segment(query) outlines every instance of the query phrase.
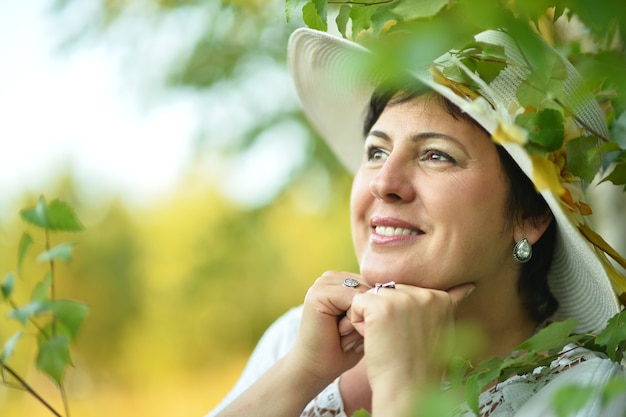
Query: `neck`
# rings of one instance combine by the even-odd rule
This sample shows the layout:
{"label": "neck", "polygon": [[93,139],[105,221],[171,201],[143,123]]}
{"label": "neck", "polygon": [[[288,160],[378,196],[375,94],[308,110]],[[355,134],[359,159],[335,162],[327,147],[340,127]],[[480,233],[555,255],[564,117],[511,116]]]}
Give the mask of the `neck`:
{"label": "neck", "polygon": [[474,301],[469,299],[462,305],[457,314],[457,332],[461,332],[460,339],[474,338],[473,346],[481,346],[482,350],[475,348],[469,352],[460,352],[461,356],[469,358],[476,364],[483,360],[498,357],[503,358],[511,354],[515,348],[534,333],[539,323],[530,318],[517,295],[513,297],[504,297],[500,300],[482,300],[478,296]]}

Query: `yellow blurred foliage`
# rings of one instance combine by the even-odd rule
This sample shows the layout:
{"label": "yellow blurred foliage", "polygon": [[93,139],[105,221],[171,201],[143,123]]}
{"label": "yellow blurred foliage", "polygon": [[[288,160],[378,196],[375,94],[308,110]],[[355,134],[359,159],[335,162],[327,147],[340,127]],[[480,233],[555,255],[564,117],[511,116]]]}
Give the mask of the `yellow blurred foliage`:
{"label": "yellow blurred foliage", "polygon": [[[347,177],[329,185],[331,190],[319,190],[316,182],[301,181],[285,191],[270,206],[252,210],[239,207],[214,193],[209,183],[193,180],[181,186],[177,192],[148,207],[131,209],[119,202],[111,201],[94,207],[74,197],[69,185],[48,198],[59,198],[72,204],[81,218],[90,218],[82,234],[53,236],[53,243],[77,242],[72,263],[57,267],[58,298],[75,298],[88,304],[90,311],[72,351],[75,367],[68,371],[66,378],[71,413],[73,417],[204,415],[222,398],[235,382],[256,342],[266,327],[290,307],[300,304],[309,285],[327,269],[355,270],[348,220],[349,181]],[[50,381],[38,374],[34,367],[34,339],[27,335],[19,343],[10,363],[33,383],[52,404],[62,409],[59,395]],[[47,416],[53,415],[26,393],[0,386],[0,416]],[[0,226],[2,253],[0,264],[3,272],[14,271],[18,239],[25,226],[16,213]],[[15,299],[17,304],[26,304],[33,285],[43,277],[44,269],[34,265],[35,252],[28,259]],[[3,318],[0,328],[0,343],[4,343],[20,326]],[[2,304],[0,313],[5,315],[9,308]]]}

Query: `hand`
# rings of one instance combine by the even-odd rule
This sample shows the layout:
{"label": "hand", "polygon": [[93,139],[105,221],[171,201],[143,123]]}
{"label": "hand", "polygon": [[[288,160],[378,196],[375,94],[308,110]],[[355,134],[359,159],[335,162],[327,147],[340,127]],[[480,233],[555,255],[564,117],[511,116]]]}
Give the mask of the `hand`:
{"label": "hand", "polygon": [[[363,336],[355,330],[346,313],[350,308],[354,297],[367,291],[371,288],[360,279],[358,275],[343,272],[329,271],[322,275],[307,292],[304,303],[304,308],[299,333],[294,347],[289,354],[291,366],[295,366],[308,378],[312,378],[329,383],[342,373],[356,364],[363,355]],[[349,277],[356,279],[361,283],[355,288],[342,286],[344,279]]]}
{"label": "hand", "polygon": [[377,416],[392,415],[403,415],[414,401],[415,393],[423,390],[433,383],[439,383],[447,360],[445,342],[454,325],[454,315],[459,305],[473,289],[473,284],[464,284],[445,291],[428,289],[407,285],[398,284],[395,289],[381,288],[377,296],[371,291],[355,295],[349,314],[350,320],[355,328],[364,338],[368,378],[373,392],[373,414]]}

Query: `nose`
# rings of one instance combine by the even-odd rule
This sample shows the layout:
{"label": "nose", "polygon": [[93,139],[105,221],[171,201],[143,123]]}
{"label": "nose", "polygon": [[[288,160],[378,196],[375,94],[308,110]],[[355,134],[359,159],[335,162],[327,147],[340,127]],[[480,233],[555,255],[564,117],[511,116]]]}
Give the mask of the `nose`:
{"label": "nose", "polygon": [[391,154],[372,178],[370,182],[370,192],[378,199],[385,202],[411,201],[416,198],[415,177],[415,169],[408,161],[403,161],[399,158],[394,158]]}

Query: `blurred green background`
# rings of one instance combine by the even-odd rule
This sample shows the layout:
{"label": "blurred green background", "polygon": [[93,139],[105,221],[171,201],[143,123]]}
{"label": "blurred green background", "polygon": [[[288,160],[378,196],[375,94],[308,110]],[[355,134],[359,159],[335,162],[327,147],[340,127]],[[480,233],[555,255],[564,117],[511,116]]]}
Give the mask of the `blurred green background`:
{"label": "blurred green background", "polygon": [[[35,5],[17,1],[0,6],[2,65],[0,72],[0,109],[4,117],[0,129],[0,274],[16,269],[17,242],[25,226],[19,219],[19,208],[34,205],[40,195],[70,202],[88,230],[76,235],[52,236],[53,243],[70,240],[77,243],[72,263],[58,267],[58,296],[86,302],[91,309],[73,349],[75,367],[67,372],[67,386],[72,416],[203,416],[227,393],[240,373],[252,348],[266,327],[289,308],[300,304],[309,285],[327,269],[357,271],[349,231],[348,203],[350,180],[304,121],[284,63],[287,38],[294,27],[302,25],[297,15],[286,23],[283,0],[194,1],[48,0]],[[27,336],[10,362],[59,410],[62,401],[51,382],[38,374],[33,364],[34,344]],[[599,191],[599,225],[613,244],[623,248],[625,234],[608,219],[624,219],[624,198]],[[0,386],[0,417],[52,415],[26,393]],[[15,299],[26,301],[31,288],[45,273],[30,259]],[[4,342],[18,327],[5,319],[0,320],[0,344]]]}
{"label": "blurred green background", "polygon": [[[49,1],[37,5],[12,3],[1,6],[3,62],[0,106],[3,110],[0,215],[0,274],[16,269],[18,240],[26,226],[19,218],[19,208],[34,205],[39,195],[71,203],[87,228],[83,234],[52,236],[53,244],[69,240],[77,243],[71,264],[57,267],[58,297],[84,301],[91,309],[72,352],[75,366],[67,372],[66,382],[72,416],[203,416],[229,391],[263,330],[282,313],[301,302],[310,283],[327,269],[355,270],[348,220],[349,180],[304,123],[285,66],[286,39],[293,27],[286,24],[281,0],[222,4],[218,2],[93,2]],[[21,339],[10,362],[52,404],[62,411],[61,398],[50,381],[39,375],[34,366],[34,338],[29,335]],[[0,386],[0,416],[47,416],[52,414],[25,392]],[[25,303],[34,284],[42,279],[44,271],[30,258],[17,285],[16,303]],[[3,318],[0,325],[0,345],[18,329],[18,324]],[[0,314],[7,315],[8,306],[0,305]]]}

